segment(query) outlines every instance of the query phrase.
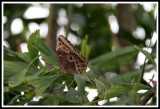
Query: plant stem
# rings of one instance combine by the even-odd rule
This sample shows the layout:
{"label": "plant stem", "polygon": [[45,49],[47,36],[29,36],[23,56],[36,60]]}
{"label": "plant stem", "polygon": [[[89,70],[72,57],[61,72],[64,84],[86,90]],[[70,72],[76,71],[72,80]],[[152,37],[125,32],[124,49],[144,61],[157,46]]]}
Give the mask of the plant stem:
{"label": "plant stem", "polygon": [[141,83],[143,81],[143,77],[144,73],[145,63],[147,59],[145,56],[144,66],[143,64],[143,66],[141,74],[140,74],[138,82]]}

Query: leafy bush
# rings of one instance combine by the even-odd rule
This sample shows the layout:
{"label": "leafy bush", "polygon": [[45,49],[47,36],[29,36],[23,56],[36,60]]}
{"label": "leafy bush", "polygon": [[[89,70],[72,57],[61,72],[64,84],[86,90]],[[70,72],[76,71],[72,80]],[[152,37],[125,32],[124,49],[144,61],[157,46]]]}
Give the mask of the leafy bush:
{"label": "leafy bush", "polygon": [[[89,61],[88,63],[89,70],[81,74],[65,74],[61,72],[60,67],[57,61],[56,53],[46,46],[44,42],[40,39],[39,30],[37,30],[32,34],[30,36],[27,45],[29,52],[14,52],[10,50],[4,46],[4,71],[3,75],[4,81],[4,86],[3,90],[4,94],[4,105],[23,105],[27,103],[29,105],[98,105],[98,101],[106,100],[108,101],[102,105],[143,105],[147,103],[151,99],[150,105],[156,105],[156,98],[157,100],[156,91],[156,87],[152,87],[150,84],[143,80],[144,71],[149,71],[157,67],[151,56],[148,52],[143,50],[139,47],[135,45],[126,47],[116,50],[112,52],[106,53]],[[146,68],[144,67],[139,70],[123,74],[120,74],[111,78],[106,77],[102,70],[108,71],[116,68],[120,68],[124,66],[128,66],[132,64],[134,59],[138,52],[142,52],[149,60],[152,66],[151,68]],[[90,46],[87,45],[87,35],[86,38],[82,41],[81,52],[85,57],[88,57],[90,50]],[[88,100],[87,95],[88,93],[85,89],[86,86],[92,89],[97,89],[98,95],[91,101]],[[49,65],[53,66],[53,69],[49,69],[41,63],[42,58],[48,66]],[[109,102],[109,98],[110,99],[114,97],[118,97],[118,100],[113,102]],[[37,101],[33,101],[33,97],[42,97]],[[139,93],[138,90],[146,90],[146,93]],[[155,81],[151,82],[156,86]],[[68,90],[64,90],[66,87]],[[24,92],[24,94],[20,93]]]}

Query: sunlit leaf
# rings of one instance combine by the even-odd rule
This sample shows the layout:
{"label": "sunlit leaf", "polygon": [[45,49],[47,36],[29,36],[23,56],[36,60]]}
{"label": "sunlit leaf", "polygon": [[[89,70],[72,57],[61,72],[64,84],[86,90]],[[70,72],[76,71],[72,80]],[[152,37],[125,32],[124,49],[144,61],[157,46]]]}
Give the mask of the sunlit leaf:
{"label": "sunlit leaf", "polygon": [[144,50],[139,47],[135,45],[134,46],[138,51],[143,53],[153,64],[156,68],[156,63],[155,62],[148,51]]}
{"label": "sunlit leaf", "polygon": [[92,47],[87,44],[88,36],[87,34],[85,37],[86,38],[82,40],[81,49],[81,53],[86,59],[87,60],[88,60],[91,49],[91,48]]}
{"label": "sunlit leaf", "polygon": [[135,87],[134,85],[133,89],[136,93],[138,90],[148,90],[152,88],[143,84],[139,83],[135,82],[137,83],[134,83]]}
{"label": "sunlit leaf", "polygon": [[[123,84],[119,84],[121,85],[117,85],[110,88],[105,91],[106,96],[106,100],[107,99],[115,97],[118,97],[126,94],[127,92],[128,91],[132,89],[132,86],[131,85]],[[102,99],[104,97],[104,93],[102,97],[101,95]]]}
{"label": "sunlit leaf", "polygon": [[[38,54],[38,50],[36,49],[34,43],[35,45],[35,42],[36,38],[40,36],[39,31],[35,31],[35,33],[32,33],[29,38],[27,43],[27,47],[30,55],[33,60]],[[38,59],[35,63],[35,65],[38,65]]]}
{"label": "sunlit leaf", "polygon": [[[40,38],[40,36],[34,35],[36,36],[35,43],[34,41],[35,46],[41,54],[43,59],[48,63],[51,64],[56,67],[59,68],[59,65],[57,59],[56,53],[54,52],[49,48],[47,46]],[[32,34],[35,34],[40,31],[38,30],[34,33]]]}

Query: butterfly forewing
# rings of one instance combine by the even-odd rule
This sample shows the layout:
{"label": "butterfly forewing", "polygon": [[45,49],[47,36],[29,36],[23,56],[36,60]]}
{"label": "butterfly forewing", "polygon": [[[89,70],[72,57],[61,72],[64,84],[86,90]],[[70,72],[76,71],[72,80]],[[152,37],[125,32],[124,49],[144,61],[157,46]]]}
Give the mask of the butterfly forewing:
{"label": "butterfly forewing", "polygon": [[59,35],[57,42],[56,49],[58,60],[61,67],[62,72],[67,73],[76,74],[80,74],[84,72],[86,70],[87,66],[87,62],[83,56],[77,51],[76,50],[73,46],[67,39],[67,38],[62,35]]}

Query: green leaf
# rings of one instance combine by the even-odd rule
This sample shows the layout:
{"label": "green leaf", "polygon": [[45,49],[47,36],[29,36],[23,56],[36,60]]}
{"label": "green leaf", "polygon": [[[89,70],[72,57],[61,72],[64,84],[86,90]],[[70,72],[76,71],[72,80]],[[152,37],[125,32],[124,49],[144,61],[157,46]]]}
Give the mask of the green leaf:
{"label": "green leaf", "polygon": [[[17,75],[21,73],[28,65],[32,60],[28,52],[24,53],[11,52],[9,52],[13,54],[7,54],[6,58],[8,59],[5,59],[3,64],[4,66],[4,78],[7,79],[17,74]],[[27,75],[32,75],[33,73],[38,71],[38,68],[34,67],[35,66],[30,66],[30,68],[28,70]]]}
{"label": "green leaf", "polygon": [[[27,63],[30,63],[37,55],[38,57],[38,54],[32,59],[29,53],[30,52],[19,53],[21,52],[17,52],[15,53],[17,57],[18,57]],[[33,67],[37,68],[37,66],[41,68],[39,69],[43,69],[44,68],[44,64],[43,66],[39,59],[37,59],[33,64],[35,65]],[[32,73],[33,72],[29,73],[32,74]]]}
{"label": "green leaf", "polygon": [[36,72],[32,75],[31,76],[31,77],[35,77],[42,76],[48,73],[48,71],[46,67],[44,67],[44,68],[37,72]]}
{"label": "green leaf", "polygon": [[[131,99],[134,99],[129,96],[125,95],[123,95],[122,97],[121,95],[121,100],[125,101],[127,103],[125,104],[132,105],[136,105],[134,101]],[[130,92],[130,94],[131,94],[131,93]]]}
{"label": "green leaf", "polygon": [[135,48],[140,52],[141,52],[152,62],[155,67],[156,67],[156,64],[151,55],[148,51],[144,50],[137,46],[135,44],[134,47]]}
{"label": "green leaf", "polygon": [[[133,90],[133,86],[131,91],[129,91],[128,96],[130,100],[128,103],[131,104],[138,105],[140,103],[141,99],[140,95],[139,97],[138,94]],[[126,94],[125,96],[127,96]]]}
{"label": "green leaf", "polygon": [[24,78],[29,68],[33,63],[36,59],[37,60],[38,57],[34,58],[29,64],[28,66],[27,64],[27,67],[19,73],[9,78],[9,82],[8,80],[9,86],[14,87],[22,83],[25,79]]}
{"label": "green leaf", "polygon": [[4,52],[3,56],[4,54],[4,60],[10,60],[10,58],[16,57],[15,54],[15,52],[10,50],[11,49],[6,48],[8,47],[3,46]]}
{"label": "green leaf", "polygon": [[52,75],[54,76],[49,76],[35,77],[26,77],[27,81],[28,79],[29,84],[31,84],[36,88],[35,91],[37,92],[36,96],[40,96],[52,83],[56,80],[58,76],[56,75]]}
{"label": "green leaf", "polygon": [[[140,70],[135,70],[137,71],[128,72],[124,74],[120,74],[109,79],[109,80],[113,85],[117,85],[122,83],[126,83],[130,84],[132,81],[137,82],[138,82],[139,76],[142,71]],[[144,70],[147,72],[148,72],[152,70],[152,68],[149,68]],[[106,84],[104,85],[109,86],[109,84],[107,80],[106,79]]]}
{"label": "green leaf", "polygon": [[[23,62],[13,61],[4,61],[4,77],[5,79],[9,79],[11,77],[15,75],[19,75],[27,66],[28,64]],[[35,73],[36,72],[38,72],[38,69],[32,66],[28,69],[27,74],[27,75],[31,75]]]}
{"label": "green leaf", "polygon": [[65,85],[61,85],[58,83],[56,83],[52,86],[54,86],[53,93],[53,105],[57,105],[61,103],[64,104],[65,101],[63,100],[65,100],[64,95],[64,91],[63,91],[65,87]]}
{"label": "green leaf", "polygon": [[47,46],[40,38],[39,35],[37,35],[39,31],[38,29],[35,33],[32,34],[36,37],[34,41],[36,41],[34,43],[36,48],[37,48],[40,53],[41,53],[42,57],[45,61],[46,62],[53,65],[54,66],[58,68],[60,68],[58,63],[56,53],[55,53],[49,48]]}
{"label": "green leaf", "polygon": [[27,43],[27,47],[30,55],[33,60],[38,54],[38,52],[36,48],[35,49],[35,44],[34,44],[37,37],[41,37],[40,36],[39,30],[36,31],[30,35]]}
{"label": "green leaf", "polygon": [[71,87],[70,89],[69,87],[69,89],[65,96],[65,100],[72,103],[78,103],[79,94],[78,93],[75,89]]}
{"label": "green leaf", "polygon": [[13,61],[4,61],[4,78],[9,78],[17,74],[17,75],[21,73],[27,66],[28,64],[23,62]]}
{"label": "green leaf", "polygon": [[87,45],[88,35],[87,36],[86,34],[85,39],[82,40],[81,49],[81,53],[86,59],[87,61],[91,50],[91,46]]}
{"label": "green leaf", "polygon": [[[104,98],[105,95],[106,95],[106,98],[105,99],[109,99],[114,97],[119,97],[119,96],[125,95],[127,91],[131,90],[132,89],[132,86],[127,84],[120,84],[120,85],[116,85],[116,86],[111,87],[110,89],[107,89],[104,94],[102,94],[102,96],[99,97]],[[104,95],[104,94],[106,94]]]}
{"label": "green leaf", "polygon": [[141,71],[132,71],[134,72],[129,72],[125,74],[120,74],[111,78],[110,80],[109,78],[110,82],[114,85],[117,85],[122,83],[126,83],[130,84],[132,81],[137,82],[139,77],[139,75]]}
{"label": "green leaf", "polygon": [[123,100],[121,101],[120,101],[114,104],[115,105],[127,105],[128,101],[127,100]]}
{"label": "green leaf", "polygon": [[92,47],[91,45],[86,45],[86,56],[85,57],[87,61],[89,58],[89,57]]}
{"label": "green leaf", "polygon": [[17,56],[18,57],[24,61],[24,62],[29,63],[33,60],[32,59],[29,54],[29,52],[23,52],[25,53],[17,52],[15,53]]}
{"label": "green leaf", "polygon": [[47,96],[42,99],[40,99],[40,103],[42,103],[44,105],[53,105],[53,102],[55,102],[55,100],[53,100],[53,95],[49,95],[51,96]]}
{"label": "green leaf", "polygon": [[98,80],[95,80],[96,85],[98,93],[98,95],[101,95],[105,90],[106,89],[104,84]]}
{"label": "green leaf", "polygon": [[[55,75],[60,73],[61,71],[61,70],[55,67],[51,70],[53,71],[51,71],[47,74],[48,76],[51,75]],[[48,71],[48,70],[47,69],[47,71]]]}
{"label": "green leaf", "polygon": [[[38,51],[35,46],[35,42],[37,37],[41,37],[40,36],[39,30],[36,30],[35,33],[32,33],[29,38],[27,43],[27,47],[30,55],[33,60],[36,56],[38,56]],[[33,65],[38,66],[39,63],[40,67],[42,67],[39,60],[38,60],[33,63],[35,64]]]}
{"label": "green leaf", "polygon": [[83,105],[89,105],[89,106],[93,105],[97,105],[97,101],[91,101],[93,102],[88,102]]}
{"label": "green leaf", "polygon": [[85,80],[84,76],[81,75],[83,74],[75,74],[74,76],[74,80],[75,80],[78,86],[78,91],[80,94],[80,101],[82,104],[86,102],[85,99],[86,95],[85,97],[85,90],[86,78]]}
{"label": "green leaf", "polygon": [[[112,101],[114,102],[107,102],[103,104],[103,106],[108,105],[116,105],[120,102]],[[121,103],[118,105],[125,105],[125,103]]]}
{"label": "green leaf", "polygon": [[28,71],[28,68],[26,68],[20,73],[15,75],[10,78],[9,79],[8,84],[9,82],[9,86],[13,87],[17,86],[23,82],[21,81],[23,81],[27,71]]}
{"label": "green leaf", "polygon": [[134,90],[136,92],[140,90],[148,90],[152,88],[148,86],[140,83],[134,83],[133,91]]}
{"label": "green leaf", "polygon": [[3,87],[3,92],[8,92],[10,87],[6,86]]}
{"label": "green leaf", "polygon": [[86,72],[86,76],[91,80],[94,80],[95,76],[96,75],[92,72],[94,71],[89,70],[91,71]]}
{"label": "green leaf", "polygon": [[16,54],[16,53],[10,50],[4,46],[4,59],[3,63],[4,67],[4,79],[7,79],[21,72],[25,69],[28,64],[17,55]]}
{"label": "green leaf", "polygon": [[35,98],[35,93],[26,92],[25,94],[24,92],[24,95],[18,98],[20,102],[19,101],[19,105],[25,105],[23,104],[28,103],[28,105],[29,105],[28,101],[29,103],[33,98],[34,96]]}
{"label": "green leaf", "polygon": [[27,92],[28,92],[32,89],[29,85],[25,84],[21,84],[21,85],[10,88],[10,91],[17,91],[22,92],[20,91]]}
{"label": "green leaf", "polygon": [[119,66],[126,66],[130,65],[134,63],[134,59],[137,54],[137,50],[136,52],[135,48],[129,46],[127,47],[126,47],[116,50],[112,52],[106,53],[100,56],[95,58],[95,59],[90,60],[89,63],[90,65],[94,66],[95,69],[102,70],[102,69],[105,70],[109,70],[117,68],[119,68]]}

